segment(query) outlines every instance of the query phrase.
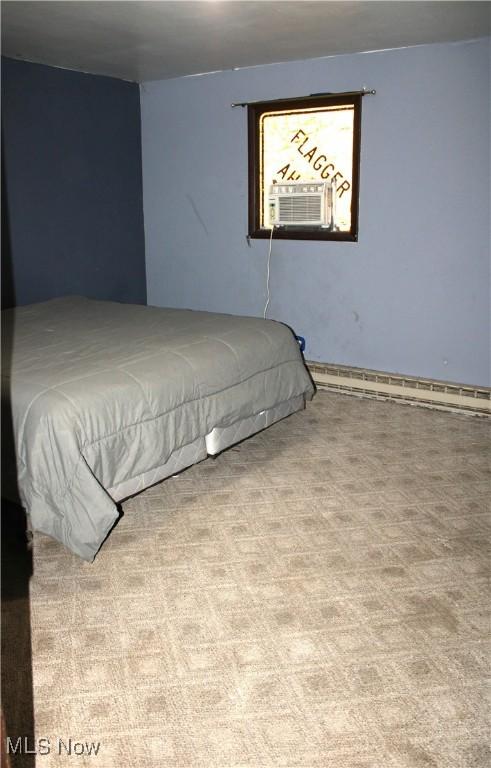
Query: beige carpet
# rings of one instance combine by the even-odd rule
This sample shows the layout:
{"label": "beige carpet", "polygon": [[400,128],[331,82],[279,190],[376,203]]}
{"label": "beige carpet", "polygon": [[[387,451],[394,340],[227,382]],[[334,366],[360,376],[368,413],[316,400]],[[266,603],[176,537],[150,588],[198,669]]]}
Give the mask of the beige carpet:
{"label": "beige carpet", "polygon": [[[38,767],[92,765],[101,768],[223,768],[288,766],[292,768],[488,768],[489,709],[484,679],[489,665],[488,564],[491,423],[487,420],[321,392],[307,408],[213,460],[209,460],[145,492],[124,505],[124,516],[91,566],[42,535],[35,537],[31,601],[35,735],[51,739],[51,754],[36,759]],[[58,741],[102,742],[97,757],[58,755]]]}

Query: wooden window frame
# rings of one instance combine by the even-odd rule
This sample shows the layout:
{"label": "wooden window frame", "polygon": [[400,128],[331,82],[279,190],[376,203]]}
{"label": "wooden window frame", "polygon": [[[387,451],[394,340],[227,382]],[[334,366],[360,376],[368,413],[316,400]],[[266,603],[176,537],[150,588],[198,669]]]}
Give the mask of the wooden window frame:
{"label": "wooden window frame", "polygon": [[291,227],[274,227],[274,239],[334,241],[358,241],[359,184],[361,131],[361,109],[362,97],[360,93],[354,95],[327,95],[253,103],[248,105],[248,152],[249,194],[249,218],[248,237],[268,239],[271,235],[271,228],[260,228],[260,155],[261,145],[259,132],[261,115],[266,112],[283,111],[349,104],[354,104],[353,143],[351,193],[351,226],[349,231],[335,232],[314,228],[303,227],[298,229]]}

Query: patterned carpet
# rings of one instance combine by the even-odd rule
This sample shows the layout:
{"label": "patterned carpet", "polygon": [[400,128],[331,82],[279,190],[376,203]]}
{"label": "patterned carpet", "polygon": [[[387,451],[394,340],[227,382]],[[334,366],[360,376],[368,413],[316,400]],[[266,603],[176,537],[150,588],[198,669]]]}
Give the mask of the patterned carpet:
{"label": "patterned carpet", "polygon": [[[321,392],[306,409],[238,446],[151,489],[124,504],[124,516],[91,566],[42,535],[35,536],[31,602],[35,736],[50,738],[51,754],[37,757],[37,767],[92,765],[101,768],[271,768],[482,768],[489,766],[489,708],[485,676],[489,664],[488,565],[491,424],[488,420]],[[58,741],[101,742],[97,756],[59,754]]]}

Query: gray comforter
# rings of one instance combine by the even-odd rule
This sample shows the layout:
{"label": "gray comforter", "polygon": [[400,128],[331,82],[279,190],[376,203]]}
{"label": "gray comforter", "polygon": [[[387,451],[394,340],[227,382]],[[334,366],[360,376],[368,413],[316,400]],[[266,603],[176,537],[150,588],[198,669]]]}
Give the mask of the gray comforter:
{"label": "gray comforter", "polygon": [[91,561],[119,514],[108,490],[165,462],[176,450],[209,433],[215,427],[226,426],[299,395],[311,396],[312,387],[292,332],[282,324],[261,319],[120,304],[74,297],[3,311],[3,348],[2,398],[11,415],[18,493],[31,518],[32,527],[57,539],[83,558]]}

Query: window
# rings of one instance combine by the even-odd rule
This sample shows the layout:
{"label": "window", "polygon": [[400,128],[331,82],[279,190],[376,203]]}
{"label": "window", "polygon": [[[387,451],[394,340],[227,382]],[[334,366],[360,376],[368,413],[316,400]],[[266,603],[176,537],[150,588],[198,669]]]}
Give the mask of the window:
{"label": "window", "polygon": [[300,99],[255,103],[248,105],[249,139],[249,236],[256,238],[269,238],[273,225],[275,239],[357,240],[358,224],[358,190],[360,142],[361,94],[333,96],[316,96]]}

